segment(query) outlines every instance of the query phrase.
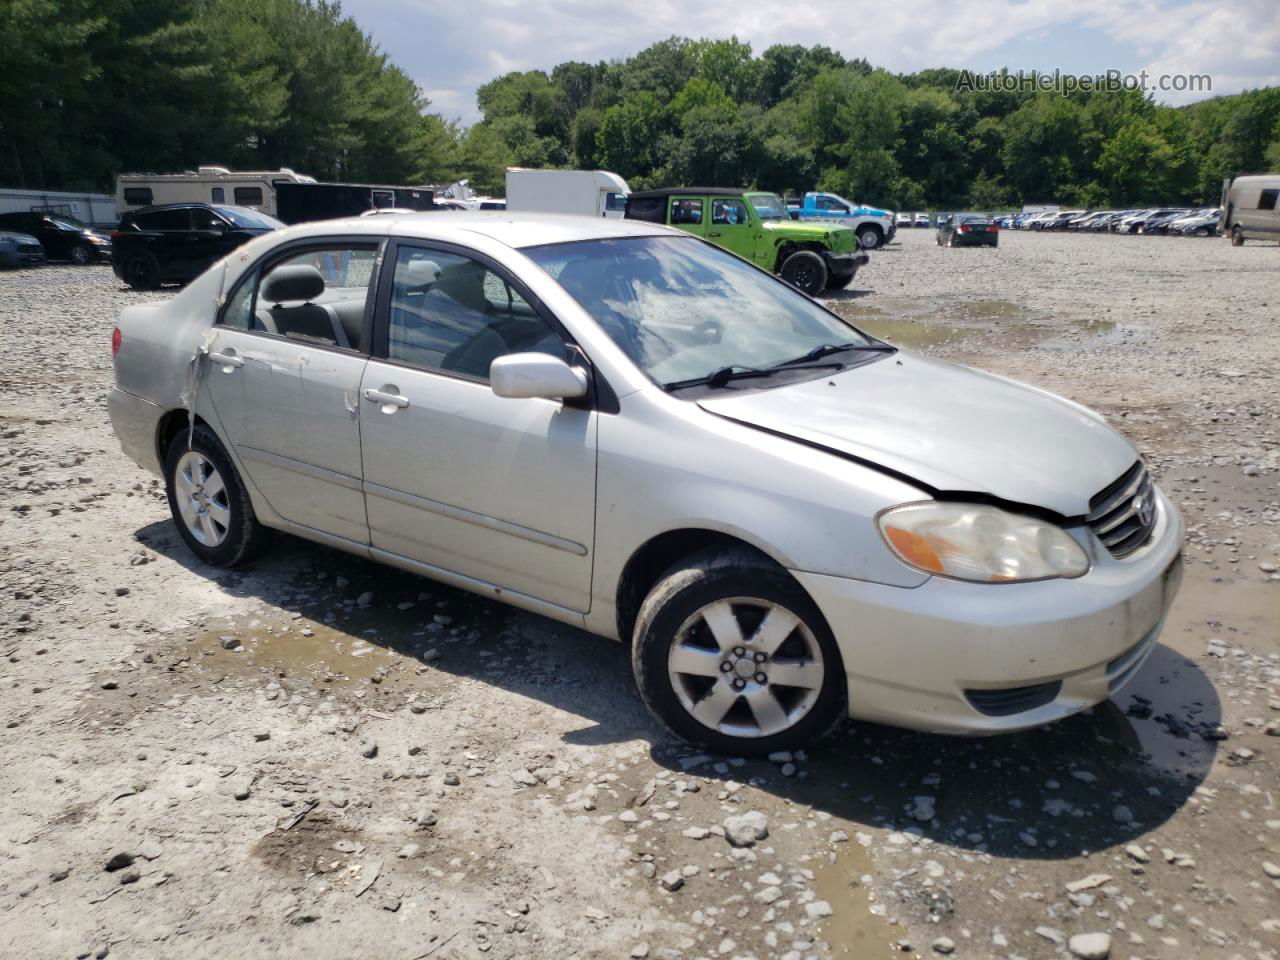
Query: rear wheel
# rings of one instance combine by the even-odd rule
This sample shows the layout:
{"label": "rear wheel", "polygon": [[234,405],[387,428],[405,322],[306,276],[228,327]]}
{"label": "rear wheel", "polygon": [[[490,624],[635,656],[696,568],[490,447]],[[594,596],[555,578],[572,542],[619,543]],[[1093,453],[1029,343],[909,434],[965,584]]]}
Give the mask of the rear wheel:
{"label": "rear wheel", "polygon": [[1244,246],[1245,239],[1241,228],[1237,225],[1232,228],[1231,237],[1231,242],[1233,246]]}
{"label": "rear wheel", "polygon": [[69,255],[71,262],[80,266],[88,265],[92,260],[92,253],[89,247],[84,244],[78,244],[71,248]]}
{"label": "rear wheel", "polygon": [[789,574],[764,559],[745,553],[716,551],[697,555],[672,568],[649,593],[638,614],[632,656],[637,686],[647,707],[665,726],[682,739],[728,754],[760,754],[803,746],[827,732],[848,711],[844,669],[833,636],[815,604]]}
{"label": "rear wheel", "polygon": [[125,282],[133,289],[143,291],[149,291],[157,289],[160,285],[160,276],[159,265],[151,255],[146,253],[140,253],[132,256],[126,263],[124,269]]}
{"label": "rear wheel", "polygon": [[780,273],[782,279],[811,296],[816,296],[824,290],[828,281],[828,269],[825,262],[821,256],[811,250],[801,250],[790,255],[783,264]]}
{"label": "rear wheel", "polygon": [[247,491],[217,436],[206,426],[198,424],[192,432],[182,431],[172,442],[167,453],[165,470],[168,499],[173,518],[187,546],[204,562],[229,568],[250,558],[263,546],[267,532],[257,521]]}

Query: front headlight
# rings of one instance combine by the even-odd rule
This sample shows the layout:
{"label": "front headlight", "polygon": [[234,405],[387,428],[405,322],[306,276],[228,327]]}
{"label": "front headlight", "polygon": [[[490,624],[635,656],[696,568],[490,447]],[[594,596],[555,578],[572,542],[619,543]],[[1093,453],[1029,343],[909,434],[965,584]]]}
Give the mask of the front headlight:
{"label": "front headlight", "polygon": [[877,520],[880,533],[892,551],[906,564],[925,572],[967,581],[997,583],[1080,577],[1089,570],[1090,562],[1083,548],[1062,529],[1054,524],[986,505],[929,501],[901,505],[882,512]]}

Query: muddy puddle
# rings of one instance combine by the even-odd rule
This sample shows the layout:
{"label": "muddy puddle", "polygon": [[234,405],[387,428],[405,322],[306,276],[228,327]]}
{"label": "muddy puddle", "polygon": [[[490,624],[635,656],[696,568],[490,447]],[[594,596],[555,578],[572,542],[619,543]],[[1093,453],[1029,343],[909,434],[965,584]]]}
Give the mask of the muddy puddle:
{"label": "muddy puddle", "polygon": [[1089,318],[1068,319],[1038,316],[1020,305],[1006,301],[929,302],[910,299],[878,298],[876,303],[849,299],[831,299],[826,306],[870,334],[907,349],[925,349],[942,347],[977,338],[997,338],[1003,342],[1020,347],[1037,346],[1048,348],[1078,346],[1079,337],[1115,338],[1120,333],[1114,321]]}
{"label": "muddy puddle", "polygon": [[871,901],[870,877],[876,872],[869,856],[860,844],[850,841],[831,861],[821,861],[814,869],[815,877],[813,885],[816,899],[828,901],[834,913],[822,922],[819,928],[819,937],[830,945],[832,956],[857,960],[887,960],[900,955],[894,944],[905,935],[902,928],[889,922],[884,906]]}

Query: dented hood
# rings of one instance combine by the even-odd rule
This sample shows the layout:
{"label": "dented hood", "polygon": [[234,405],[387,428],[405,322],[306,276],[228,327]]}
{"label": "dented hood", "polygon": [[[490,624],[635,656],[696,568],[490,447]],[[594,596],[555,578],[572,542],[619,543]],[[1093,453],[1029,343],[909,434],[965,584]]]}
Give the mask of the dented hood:
{"label": "dented hood", "polygon": [[979,493],[1073,517],[1087,514],[1091,497],[1117,478],[1138,458],[1135,448],[1088,408],[1025,385],[965,367],[900,352],[835,375],[771,389],[709,396],[698,404],[711,413],[854,457],[905,476],[935,491]]}

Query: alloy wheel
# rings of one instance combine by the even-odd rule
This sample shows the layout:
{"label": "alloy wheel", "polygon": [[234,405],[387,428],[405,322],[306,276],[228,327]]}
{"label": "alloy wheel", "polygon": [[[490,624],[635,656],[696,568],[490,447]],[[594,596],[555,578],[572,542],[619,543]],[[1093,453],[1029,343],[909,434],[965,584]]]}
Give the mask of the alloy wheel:
{"label": "alloy wheel", "polygon": [[756,598],[729,598],[706,605],[689,617],[678,631],[668,653],[668,673],[671,684],[685,710],[703,726],[727,736],[753,738],[773,736],[791,729],[812,709],[822,691],[825,674],[821,649],[813,633],[795,613],[776,603]]}
{"label": "alloy wheel", "polygon": [[90,254],[88,248],[82,245],[76,245],[70,252],[70,258],[73,263],[80,266],[87,265],[90,261]]}
{"label": "alloy wheel", "polygon": [[231,521],[231,514],[226,485],[212,461],[200,452],[192,450],[185,453],[178,462],[174,477],[176,500],[182,518],[192,536],[201,544],[208,547],[217,547],[226,540]]}

